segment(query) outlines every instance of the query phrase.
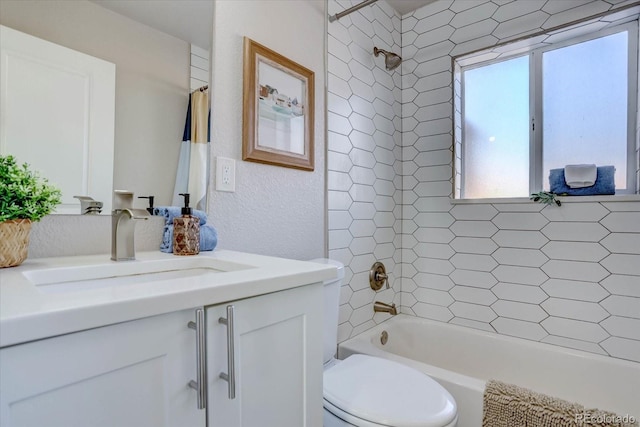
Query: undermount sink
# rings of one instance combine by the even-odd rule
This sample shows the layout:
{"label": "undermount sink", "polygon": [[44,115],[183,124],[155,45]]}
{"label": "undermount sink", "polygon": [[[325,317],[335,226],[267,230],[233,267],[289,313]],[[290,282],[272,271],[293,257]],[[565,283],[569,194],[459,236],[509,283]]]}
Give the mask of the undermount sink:
{"label": "undermount sink", "polygon": [[28,270],[23,272],[24,277],[42,292],[47,293],[61,293],[112,287],[118,287],[164,280],[178,279],[182,280],[208,274],[242,270],[252,268],[249,266],[227,262],[207,257],[174,257],[170,258],[149,260],[141,260],[126,262],[108,262],[96,264],[76,265],[52,268]]}

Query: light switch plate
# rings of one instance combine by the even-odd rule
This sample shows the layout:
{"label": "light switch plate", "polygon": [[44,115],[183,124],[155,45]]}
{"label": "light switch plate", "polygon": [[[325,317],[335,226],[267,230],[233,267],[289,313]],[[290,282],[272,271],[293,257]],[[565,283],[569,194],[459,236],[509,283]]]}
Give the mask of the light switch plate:
{"label": "light switch plate", "polygon": [[217,156],[216,161],[216,191],[235,192],[235,161],[234,159]]}

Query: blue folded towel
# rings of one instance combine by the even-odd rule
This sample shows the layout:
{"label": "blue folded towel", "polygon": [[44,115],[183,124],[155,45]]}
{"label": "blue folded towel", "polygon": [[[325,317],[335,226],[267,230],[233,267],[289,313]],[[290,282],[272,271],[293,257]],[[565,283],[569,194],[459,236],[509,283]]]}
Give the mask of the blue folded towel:
{"label": "blue folded towel", "polygon": [[599,195],[615,195],[615,166],[601,166],[597,168],[597,175],[595,184],[589,187],[577,188],[570,188],[565,181],[564,168],[555,169],[551,169],[549,177],[550,188],[550,192],[557,194],[564,194],[574,196]]}
{"label": "blue folded towel", "polygon": [[[153,214],[159,216],[163,216],[165,219],[165,225],[173,225],[173,218],[182,216],[181,207],[171,206],[159,206],[154,208]],[[193,209],[192,215],[198,217],[200,221],[200,225],[205,224],[207,220],[207,216],[205,212],[200,210]]]}
{"label": "blue folded towel", "polygon": [[[213,251],[217,245],[217,230],[212,226],[208,224],[200,225],[200,251]],[[160,251],[167,253],[173,253],[173,224],[167,225],[164,228],[162,241],[160,247]]]}

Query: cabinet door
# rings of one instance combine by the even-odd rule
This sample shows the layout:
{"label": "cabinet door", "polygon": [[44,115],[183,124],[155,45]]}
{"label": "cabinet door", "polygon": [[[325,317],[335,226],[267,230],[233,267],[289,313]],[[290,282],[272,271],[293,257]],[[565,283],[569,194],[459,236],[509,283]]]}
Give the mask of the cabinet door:
{"label": "cabinet door", "polygon": [[195,309],[178,312],[85,331],[6,348],[0,350],[0,425],[7,427],[29,426],[40,427],[112,427],[205,426],[205,410],[198,410],[196,391],[188,387],[189,381],[196,378],[196,333],[186,325],[195,318]]}
{"label": "cabinet door", "polygon": [[[322,284],[315,284],[207,308],[207,366],[209,379],[208,400],[208,427],[304,427],[316,427],[322,424]],[[230,322],[220,323],[219,318],[227,319],[228,306],[233,306],[233,342],[235,372],[229,373],[227,335]],[[221,373],[235,377],[235,399],[229,399],[229,383],[220,377]]]}

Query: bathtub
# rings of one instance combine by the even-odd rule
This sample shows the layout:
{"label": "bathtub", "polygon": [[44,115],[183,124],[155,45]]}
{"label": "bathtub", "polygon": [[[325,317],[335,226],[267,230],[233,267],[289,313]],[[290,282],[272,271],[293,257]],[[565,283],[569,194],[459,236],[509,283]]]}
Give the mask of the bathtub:
{"label": "bathtub", "polygon": [[[452,394],[458,405],[459,422],[457,427],[480,427],[482,423],[482,405],[485,382],[489,379],[496,379],[584,405],[588,408],[597,408],[635,417],[636,421],[640,416],[640,363],[633,362],[497,334],[406,315],[397,315],[391,319],[339,345],[338,356],[341,360],[352,354],[360,353],[386,358],[407,364],[427,374],[436,380]],[[386,344],[381,344],[381,333],[387,331],[388,337]]]}

